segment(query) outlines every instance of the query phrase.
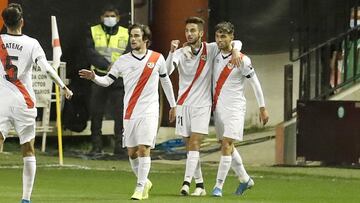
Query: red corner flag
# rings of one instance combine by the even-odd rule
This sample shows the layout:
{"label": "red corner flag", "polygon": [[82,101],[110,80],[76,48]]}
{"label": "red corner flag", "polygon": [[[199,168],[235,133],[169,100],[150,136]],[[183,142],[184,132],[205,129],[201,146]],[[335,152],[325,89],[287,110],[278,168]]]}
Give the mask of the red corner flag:
{"label": "red corner flag", "polygon": [[57,25],[56,18],[55,16],[51,16],[51,22],[52,38],[53,56],[53,66],[56,70],[60,65],[60,60],[62,53],[59,37]]}

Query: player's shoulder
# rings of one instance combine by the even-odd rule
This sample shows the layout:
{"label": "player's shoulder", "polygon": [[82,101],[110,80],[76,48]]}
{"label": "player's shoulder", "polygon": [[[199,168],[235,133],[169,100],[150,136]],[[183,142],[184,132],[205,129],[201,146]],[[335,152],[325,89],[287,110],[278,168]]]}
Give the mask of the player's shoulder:
{"label": "player's shoulder", "polygon": [[251,60],[249,56],[243,53],[241,53],[241,56],[243,61],[245,65],[250,65],[251,64]]}
{"label": "player's shoulder", "polygon": [[129,61],[133,58],[131,52],[127,52],[129,53],[123,54],[116,60],[116,62],[120,61],[121,62]]}
{"label": "player's shoulder", "polygon": [[22,37],[28,41],[31,42],[35,43],[39,43],[38,40],[30,36],[23,34]]}
{"label": "player's shoulder", "polygon": [[164,56],[162,54],[162,53],[152,50],[149,49],[150,54],[154,54],[153,53],[157,55],[160,55],[158,56],[163,58]]}

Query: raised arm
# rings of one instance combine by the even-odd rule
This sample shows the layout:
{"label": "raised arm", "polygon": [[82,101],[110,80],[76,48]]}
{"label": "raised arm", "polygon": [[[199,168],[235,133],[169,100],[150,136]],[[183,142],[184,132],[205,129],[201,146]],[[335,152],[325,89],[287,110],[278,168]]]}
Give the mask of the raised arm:
{"label": "raised arm", "polygon": [[69,89],[68,88],[63,82],[56,72],[54,68],[49,64],[45,57],[40,57],[36,62],[39,67],[49,75],[52,79],[65,93],[65,98],[70,99],[72,98],[73,92]]}
{"label": "raised arm", "polygon": [[168,56],[166,60],[166,64],[167,72],[170,76],[176,67],[177,69],[178,62],[174,59],[175,51],[178,47],[180,42],[179,40],[172,40],[170,50]]}
{"label": "raised arm", "polygon": [[242,47],[242,42],[238,40],[233,40],[232,43],[232,48],[233,46],[232,52],[231,63],[237,65],[235,66],[240,66],[240,65],[242,61],[242,55],[240,51],[241,51]]}

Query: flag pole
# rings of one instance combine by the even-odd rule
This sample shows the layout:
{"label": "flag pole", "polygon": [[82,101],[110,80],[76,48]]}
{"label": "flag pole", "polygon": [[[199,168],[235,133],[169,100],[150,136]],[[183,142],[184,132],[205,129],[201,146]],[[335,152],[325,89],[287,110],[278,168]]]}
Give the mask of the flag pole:
{"label": "flag pole", "polygon": [[[61,49],[59,37],[57,26],[56,18],[55,16],[51,16],[51,21],[52,37],[53,57],[53,61],[52,65],[53,67],[56,71],[58,74],[58,69],[60,65]],[[61,114],[60,95],[60,91],[59,87],[56,83],[55,85],[56,103],[56,113],[57,117],[56,121],[57,125],[58,145],[58,147],[59,165],[63,165],[63,154],[62,137],[62,133]]]}

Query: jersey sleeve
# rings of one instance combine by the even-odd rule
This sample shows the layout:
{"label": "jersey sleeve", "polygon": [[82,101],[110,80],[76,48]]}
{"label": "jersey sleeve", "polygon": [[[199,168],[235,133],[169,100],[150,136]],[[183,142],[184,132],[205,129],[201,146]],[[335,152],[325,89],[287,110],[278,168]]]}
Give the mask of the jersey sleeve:
{"label": "jersey sleeve", "polygon": [[167,55],[166,64],[167,72],[170,76],[174,70],[177,68],[179,64],[181,51],[180,50],[182,49],[178,49],[173,52],[169,52],[168,57]]}
{"label": "jersey sleeve", "polygon": [[242,75],[244,75],[244,76],[249,78],[250,77],[254,74],[255,71],[254,70],[252,66],[251,59],[247,56],[246,55],[243,57],[243,61],[242,64],[240,68]]}
{"label": "jersey sleeve", "polygon": [[174,97],[173,87],[170,79],[167,73],[166,63],[164,58],[161,54],[157,62],[157,65],[159,65],[159,70],[160,82],[166,97],[169,103],[170,107],[174,107],[176,106],[175,95]]}
{"label": "jersey sleeve", "polygon": [[168,72],[166,66],[167,65],[164,58],[162,54],[160,54],[160,56],[157,62],[159,66],[159,75],[161,76],[165,74],[166,75],[168,75]]}
{"label": "jersey sleeve", "polygon": [[217,42],[210,42],[212,43],[207,43],[207,45],[208,57],[209,55],[211,59],[214,59],[216,56],[220,51],[218,48],[217,44],[215,43]]}
{"label": "jersey sleeve", "polygon": [[35,42],[33,48],[31,57],[33,62],[36,63],[37,60],[44,58],[46,61],[46,56],[44,51],[38,41],[34,39]]}
{"label": "jersey sleeve", "polygon": [[111,77],[112,76],[116,78],[121,77],[122,77],[122,74],[124,70],[123,70],[124,65],[122,65],[126,62],[125,61],[121,59],[124,58],[120,56],[114,63],[111,67],[108,73],[108,75]]}

